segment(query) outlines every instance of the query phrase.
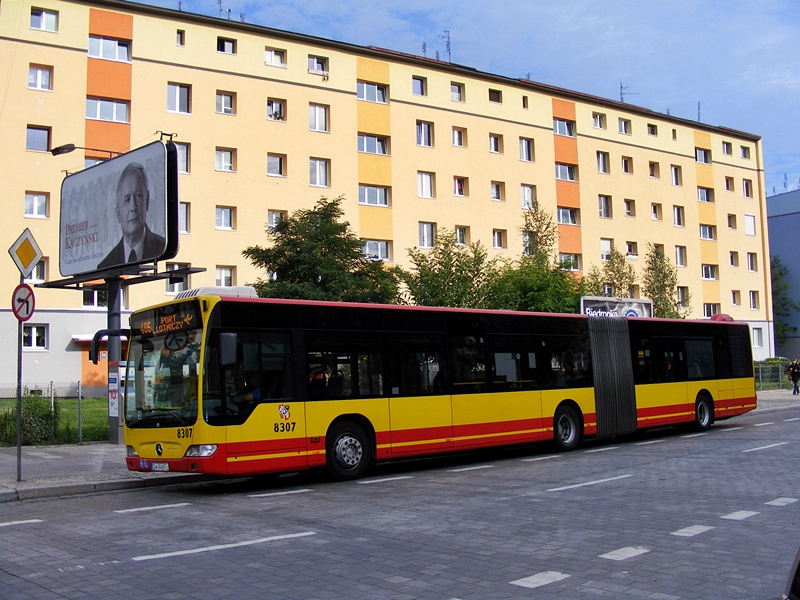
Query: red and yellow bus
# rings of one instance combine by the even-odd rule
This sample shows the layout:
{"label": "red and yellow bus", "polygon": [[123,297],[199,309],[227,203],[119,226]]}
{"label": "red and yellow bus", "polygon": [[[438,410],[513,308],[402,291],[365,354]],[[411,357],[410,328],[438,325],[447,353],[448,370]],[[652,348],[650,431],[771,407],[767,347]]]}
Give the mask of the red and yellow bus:
{"label": "red and yellow bus", "polygon": [[123,425],[130,471],[170,471],[242,475],[325,467],[338,479],[358,478],[376,461],[490,447],[552,441],[561,452],[576,448],[584,437],[611,437],[658,426],[685,424],[704,431],[716,420],[746,413],[757,406],[748,326],[722,316],[709,320],[632,319],[553,314],[259,299],[252,288],[209,288],[184,292],[176,300],[132,314]]}

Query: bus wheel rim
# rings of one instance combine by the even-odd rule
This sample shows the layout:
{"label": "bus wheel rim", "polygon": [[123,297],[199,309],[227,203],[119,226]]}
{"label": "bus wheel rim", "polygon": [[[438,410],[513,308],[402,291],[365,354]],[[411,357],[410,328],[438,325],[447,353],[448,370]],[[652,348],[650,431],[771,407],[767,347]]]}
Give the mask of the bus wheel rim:
{"label": "bus wheel rim", "polygon": [[704,425],[708,423],[710,418],[710,415],[707,404],[704,402],[699,402],[697,408],[697,419],[700,424]]}
{"label": "bus wheel rim", "polygon": [[361,462],[363,454],[363,447],[360,441],[355,437],[349,434],[345,434],[338,439],[335,446],[335,455],[338,462],[345,467],[352,468],[356,466]]}
{"label": "bus wheel rim", "polygon": [[559,435],[560,440],[565,443],[570,443],[573,439],[575,435],[575,428],[571,420],[567,416],[562,416],[558,423]]}

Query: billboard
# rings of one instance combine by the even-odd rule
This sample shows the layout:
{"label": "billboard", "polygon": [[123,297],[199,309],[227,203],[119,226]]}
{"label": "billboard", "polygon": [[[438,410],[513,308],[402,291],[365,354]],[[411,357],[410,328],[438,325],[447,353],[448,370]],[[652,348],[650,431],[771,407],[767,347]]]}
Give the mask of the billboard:
{"label": "billboard", "polygon": [[60,207],[59,270],[62,276],[78,275],[171,258],[177,251],[177,163],[174,150],[162,142],[157,141],[69,176],[62,182]]}
{"label": "billboard", "polygon": [[652,300],[646,299],[618,298],[585,296],[581,298],[581,313],[588,316],[601,317],[653,317]]}

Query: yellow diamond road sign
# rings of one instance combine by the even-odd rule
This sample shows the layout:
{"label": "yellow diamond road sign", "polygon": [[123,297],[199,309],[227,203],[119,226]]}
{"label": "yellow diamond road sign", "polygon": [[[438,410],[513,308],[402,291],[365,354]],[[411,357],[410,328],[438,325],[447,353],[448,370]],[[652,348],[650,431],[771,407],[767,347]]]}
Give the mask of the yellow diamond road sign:
{"label": "yellow diamond road sign", "polygon": [[9,253],[23,277],[27,277],[36,265],[41,259],[43,255],[30,230],[27,227],[21,235],[9,249]]}

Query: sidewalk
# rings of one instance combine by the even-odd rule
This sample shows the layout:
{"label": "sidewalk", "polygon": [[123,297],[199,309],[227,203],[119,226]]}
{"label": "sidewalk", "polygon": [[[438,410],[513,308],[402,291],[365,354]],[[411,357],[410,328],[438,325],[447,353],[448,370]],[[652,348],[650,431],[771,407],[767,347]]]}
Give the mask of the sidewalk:
{"label": "sidewalk", "polygon": [[[81,445],[22,447],[22,481],[17,483],[16,448],[0,448],[0,503],[42,498],[199,482],[215,479],[219,477],[199,474],[155,473],[132,472],[127,470],[125,463],[125,446],[106,443],[89,443]],[[788,389],[759,392],[757,413],[800,407],[800,396],[793,396]]]}

